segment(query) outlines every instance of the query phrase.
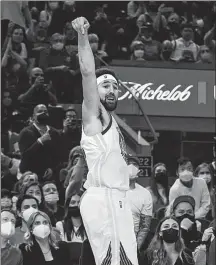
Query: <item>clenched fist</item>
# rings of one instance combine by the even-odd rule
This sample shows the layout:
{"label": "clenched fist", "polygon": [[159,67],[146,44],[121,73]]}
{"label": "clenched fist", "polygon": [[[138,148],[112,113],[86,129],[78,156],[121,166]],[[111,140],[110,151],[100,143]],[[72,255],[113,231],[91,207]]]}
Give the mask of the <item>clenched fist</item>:
{"label": "clenched fist", "polygon": [[87,34],[88,30],[90,26],[90,25],[87,19],[83,17],[79,17],[72,21],[72,27],[79,33],[83,35]]}

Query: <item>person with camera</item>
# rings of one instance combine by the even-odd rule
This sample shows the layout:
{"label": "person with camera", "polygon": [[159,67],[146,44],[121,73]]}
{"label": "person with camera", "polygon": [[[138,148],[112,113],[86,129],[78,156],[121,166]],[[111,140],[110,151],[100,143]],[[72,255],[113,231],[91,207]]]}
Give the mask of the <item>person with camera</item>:
{"label": "person with camera", "polygon": [[21,156],[20,170],[22,174],[27,171],[31,171],[37,174],[40,182],[48,168],[54,170],[58,165],[60,160],[59,147],[61,137],[58,131],[52,127],[48,126],[49,122],[49,115],[46,105],[41,104],[34,107],[33,118],[33,123],[27,127],[24,128],[20,133],[19,146],[22,157]]}
{"label": "person with camera", "polygon": [[57,104],[57,100],[55,95],[52,89],[50,84],[48,85],[44,83],[44,73],[42,69],[37,67],[33,68],[30,74],[30,88],[19,96],[18,99],[22,107],[22,105],[26,107],[31,109],[40,104],[48,105],[49,104],[55,105]]}

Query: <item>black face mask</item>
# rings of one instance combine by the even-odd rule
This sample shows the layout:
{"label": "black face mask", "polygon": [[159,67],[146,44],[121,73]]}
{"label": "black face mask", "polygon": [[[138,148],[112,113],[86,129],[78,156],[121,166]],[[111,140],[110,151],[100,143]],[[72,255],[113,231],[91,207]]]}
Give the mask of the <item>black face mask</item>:
{"label": "black face mask", "polygon": [[174,243],[178,240],[179,236],[179,231],[175,229],[171,228],[163,231],[162,232],[162,239],[167,243]]}
{"label": "black face mask", "polygon": [[165,188],[168,184],[168,178],[166,172],[159,172],[155,174],[155,179],[157,183],[163,185]]}
{"label": "black face mask", "polygon": [[37,118],[38,123],[42,125],[47,125],[49,121],[49,115],[45,113],[42,113],[38,115]]}
{"label": "black face mask", "polygon": [[190,188],[193,186],[193,179],[189,181],[184,181],[180,180],[180,181],[185,187]]}
{"label": "black face mask", "polygon": [[186,218],[190,220],[191,222],[195,223],[195,216],[193,215],[194,216],[187,214],[185,214],[183,215],[175,218],[179,221],[179,225],[183,220],[183,219],[187,219]]}
{"label": "black face mask", "polygon": [[81,216],[79,207],[75,206],[76,207],[69,207],[68,209],[68,213],[69,217],[77,217]]}

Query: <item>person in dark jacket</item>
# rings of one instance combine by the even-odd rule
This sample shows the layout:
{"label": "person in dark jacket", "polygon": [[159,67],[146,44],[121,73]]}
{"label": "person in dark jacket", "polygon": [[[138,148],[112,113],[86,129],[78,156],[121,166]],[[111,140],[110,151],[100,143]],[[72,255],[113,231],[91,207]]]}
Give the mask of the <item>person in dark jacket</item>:
{"label": "person in dark jacket", "polygon": [[56,265],[70,265],[69,258],[69,252],[68,248],[67,243],[63,242],[58,242],[51,224],[49,217],[43,212],[39,211],[32,214],[29,219],[27,223],[28,228],[29,232],[26,238],[28,243],[24,243],[20,245],[20,249],[22,253],[23,257],[23,265]]}
{"label": "person in dark jacket", "polygon": [[60,141],[60,135],[58,131],[52,127],[48,126],[49,118],[48,110],[45,105],[37,105],[34,110],[33,119],[33,124],[23,129],[20,133],[19,145],[20,151],[22,156],[20,166],[20,172],[23,173],[26,171],[31,171],[37,174],[40,182],[43,175],[44,175],[48,168],[55,169],[58,165],[60,161],[59,147]]}

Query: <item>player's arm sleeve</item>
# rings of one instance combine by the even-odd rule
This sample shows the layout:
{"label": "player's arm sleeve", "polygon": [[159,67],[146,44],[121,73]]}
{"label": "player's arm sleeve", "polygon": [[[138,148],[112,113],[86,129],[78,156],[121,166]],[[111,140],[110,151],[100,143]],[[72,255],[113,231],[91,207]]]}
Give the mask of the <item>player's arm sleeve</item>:
{"label": "player's arm sleeve", "polygon": [[201,200],[200,207],[195,213],[195,217],[196,219],[203,218],[206,216],[210,209],[211,200],[210,199],[210,194],[206,183],[203,179],[202,190],[202,195]]}
{"label": "player's arm sleeve", "polygon": [[152,219],[153,203],[152,197],[150,192],[149,191],[146,195],[143,205],[141,213],[140,218],[139,230],[137,236],[137,245],[139,250],[140,250],[144,243],[146,239],[150,229],[151,219]]}

